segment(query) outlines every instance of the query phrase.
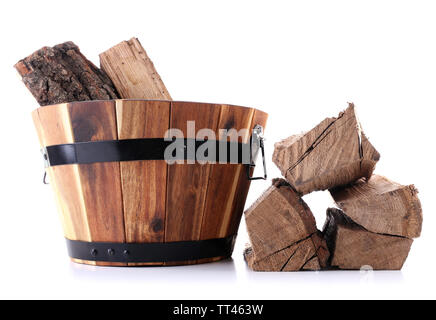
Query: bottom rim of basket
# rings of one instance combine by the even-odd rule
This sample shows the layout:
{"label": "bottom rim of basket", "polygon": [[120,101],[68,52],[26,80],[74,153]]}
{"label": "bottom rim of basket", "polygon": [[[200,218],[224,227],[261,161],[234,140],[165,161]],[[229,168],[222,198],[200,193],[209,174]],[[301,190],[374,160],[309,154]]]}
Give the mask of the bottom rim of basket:
{"label": "bottom rim of basket", "polygon": [[74,259],[101,262],[140,263],[179,262],[218,257],[230,257],[233,251],[236,234],[223,238],[189,241],[181,241],[161,243],[125,243],[103,242],[90,242],[66,239],[69,256]]}

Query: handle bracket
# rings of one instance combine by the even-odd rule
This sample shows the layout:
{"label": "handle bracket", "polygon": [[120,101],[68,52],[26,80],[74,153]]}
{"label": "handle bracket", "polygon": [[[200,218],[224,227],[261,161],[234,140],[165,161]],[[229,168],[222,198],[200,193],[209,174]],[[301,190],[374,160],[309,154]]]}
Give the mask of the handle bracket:
{"label": "handle bracket", "polygon": [[[250,163],[246,166],[247,177],[249,181],[256,180],[266,180],[267,178],[266,164],[265,157],[264,145],[263,126],[256,124],[253,130],[253,133],[250,139],[250,148],[251,146],[250,155]],[[250,169],[255,167],[255,163],[260,149],[261,152],[263,165],[264,176],[252,177],[250,175]]]}

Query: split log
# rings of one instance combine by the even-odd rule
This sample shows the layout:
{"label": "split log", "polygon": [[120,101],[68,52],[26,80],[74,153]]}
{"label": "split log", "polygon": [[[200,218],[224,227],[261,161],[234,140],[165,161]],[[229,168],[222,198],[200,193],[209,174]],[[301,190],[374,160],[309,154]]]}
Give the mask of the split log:
{"label": "split log", "polygon": [[323,231],[330,253],[330,265],[339,269],[354,270],[358,270],[369,265],[374,270],[400,270],[405,262],[412,244],[413,240],[403,237],[376,233],[369,231],[357,224],[347,217],[345,213],[338,209],[331,208],[327,210],[327,219]]}
{"label": "split log", "polygon": [[150,59],[138,39],[133,38],[128,41],[124,41],[104,52],[100,54],[100,60],[101,68],[109,75],[122,98],[137,99],[147,99],[172,100],[170,95]]}
{"label": "split log", "polygon": [[251,244],[251,248],[244,253],[249,267],[256,271],[296,271],[305,269],[318,270],[326,265],[328,254],[327,247],[323,239],[318,233],[315,220],[309,208],[285,180],[281,179],[275,179],[272,186],[244,213]]}
{"label": "split log", "polygon": [[115,99],[119,97],[116,90],[108,76],[85,57],[73,42],[67,42],[51,47],[44,47],[31,55],[21,60],[14,66],[18,72],[22,77],[23,82],[33,95],[41,106],[75,101],[96,100],[104,100]]}
{"label": "split log", "polygon": [[346,214],[350,218],[355,222],[369,231],[376,233],[400,236],[410,238],[415,238],[419,237],[421,232],[423,219],[421,205],[417,195],[418,191],[414,185],[404,186],[391,181],[384,177],[377,175],[373,175],[368,182],[361,180],[350,186],[337,188],[329,190],[336,203]]}
{"label": "split log", "polygon": [[257,259],[252,247],[247,248],[244,253],[245,260],[250,268],[255,271],[267,271],[271,272],[276,271],[313,271],[320,270],[326,267],[329,255],[327,246],[320,232],[317,232],[310,236],[265,258],[261,259]]}
{"label": "split log", "polygon": [[336,118],[327,118],[307,133],[292,136],[275,144],[275,149],[273,157],[273,161],[278,167],[283,175],[299,194],[303,195],[318,190],[324,190],[351,183],[361,178],[370,178],[380,155],[371,144],[362,131],[354,110],[354,106],[351,102],[348,108]]}

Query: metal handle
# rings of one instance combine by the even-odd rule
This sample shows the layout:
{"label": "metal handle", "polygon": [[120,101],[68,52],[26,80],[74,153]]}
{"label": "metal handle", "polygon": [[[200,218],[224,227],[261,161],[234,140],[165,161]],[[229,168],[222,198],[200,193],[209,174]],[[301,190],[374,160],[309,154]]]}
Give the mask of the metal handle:
{"label": "metal handle", "polygon": [[47,155],[47,150],[44,146],[41,150],[42,156],[43,154],[44,166],[44,171],[43,180],[43,184],[49,184],[49,182],[47,180],[47,171],[46,171],[49,166],[50,166],[49,162],[48,153]]}
{"label": "metal handle", "polygon": [[[247,176],[248,180],[266,180],[267,176],[265,156],[264,146],[263,127],[259,125],[256,125],[253,130],[253,133],[251,139],[250,148],[251,146],[250,155],[250,162],[247,166]],[[260,149],[261,152],[264,172],[264,176],[254,177],[250,177],[250,169],[255,166],[255,162]]]}

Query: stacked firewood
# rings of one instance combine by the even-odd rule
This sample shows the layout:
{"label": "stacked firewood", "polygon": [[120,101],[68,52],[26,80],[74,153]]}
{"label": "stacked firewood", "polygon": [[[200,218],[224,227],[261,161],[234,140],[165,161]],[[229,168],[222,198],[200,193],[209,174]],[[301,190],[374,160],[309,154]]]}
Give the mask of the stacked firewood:
{"label": "stacked firewood", "polygon": [[[422,225],[422,212],[417,189],[412,185],[404,186],[389,180],[382,176],[372,174],[380,155],[364,134],[355,113],[354,105],[349,103],[349,107],[336,118],[328,118],[306,133],[295,135],[275,144],[273,159],[285,179],[274,179],[272,186],[244,213],[251,244],[244,253],[248,266],[255,271],[288,271],[334,269],[351,269],[371,268],[375,270],[396,270],[401,269],[407,257],[414,238],[420,237]],[[315,219],[308,206],[302,198],[305,194],[328,189],[337,207],[327,209],[327,218],[322,232],[317,230]]]}

